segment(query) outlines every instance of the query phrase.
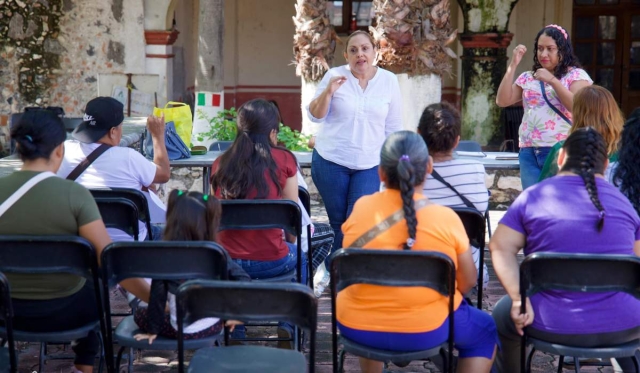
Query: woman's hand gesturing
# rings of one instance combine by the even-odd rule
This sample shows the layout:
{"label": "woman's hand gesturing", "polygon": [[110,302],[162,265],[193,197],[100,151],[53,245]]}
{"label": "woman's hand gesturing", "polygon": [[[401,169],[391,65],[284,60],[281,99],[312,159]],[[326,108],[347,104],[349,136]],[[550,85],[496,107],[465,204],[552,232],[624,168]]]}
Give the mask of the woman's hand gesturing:
{"label": "woman's hand gesturing", "polygon": [[514,67],[518,66],[527,50],[527,48],[523,45],[519,44],[513,51],[513,58],[511,63]]}
{"label": "woman's hand gesturing", "polygon": [[345,76],[335,76],[330,79],[329,83],[326,88],[326,92],[331,96],[348,80]]}
{"label": "woman's hand gesturing", "polygon": [[553,74],[546,69],[545,68],[541,68],[539,69],[538,69],[534,72],[533,77],[537,80],[547,83],[549,83],[555,78]]}

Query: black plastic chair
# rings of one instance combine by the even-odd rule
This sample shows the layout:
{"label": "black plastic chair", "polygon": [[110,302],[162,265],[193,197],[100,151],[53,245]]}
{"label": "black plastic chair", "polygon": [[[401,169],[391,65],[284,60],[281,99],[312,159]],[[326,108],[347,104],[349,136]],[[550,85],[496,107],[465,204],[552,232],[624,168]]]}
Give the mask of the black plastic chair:
{"label": "black plastic chair", "polygon": [[[105,309],[109,310],[109,288],[128,278],[147,278],[163,280],[220,279],[227,280],[227,263],[228,255],[224,249],[216,243],[192,241],[185,242],[169,241],[158,241],[156,242],[118,242],[108,245],[103,251],[101,256],[103,289]],[[127,316],[118,325],[112,335],[108,333],[107,356],[113,356],[113,340],[121,346],[117,356],[115,368],[119,369],[121,358],[125,348],[153,350],[176,350],[177,340],[166,338],[159,336],[150,346],[147,340],[138,341],[134,339],[134,335],[140,332],[132,316]],[[189,340],[185,342],[185,348],[190,349],[196,349],[213,345],[220,340],[220,336]],[[107,329],[111,331],[111,318],[107,315]],[[131,357],[128,364],[131,371]]]}
{"label": "black plastic chair", "polygon": [[96,197],[94,198],[106,228],[115,228],[123,231],[134,238],[135,242],[139,240],[138,209],[134,203],[127,199],[123,198],[110,198]]}
{"label": "black plastic chair", "polygon": [[[456,274],[455,265],[449,257],[441,253],[428,251],[379,250],[348,248],[336,251],[331,258],[331,307],[333,372],[342,372],[345,352],[377,361],[384,361],[407,362],[427,359],[439,355],[445,360],[445,372],[453,372],[454,302]],[[395,287],[425,287],[430,288],[449,298],[448,306],[449,322],[448,357],[444,354],[442,346],[423,351],[403,352],[375,349],[360,344],[341,336],[340,341],[343,345],[343,349],[338,355],[338,340],[336,320],[336,297],[339,292],[354,284],[365,284]]]}
{"label": "black plastic chair", "polygon": [[[147,234],[150,238],[151,232],[151,225],[150,216],[147,198],[140,190],[128,188],[104,188],[100,189],[89,189],[96,202],[98,198],[102,199],[109,198],[123,198],[128,200],[135,205],[138,214],[137,219],[144,222],[147,230]],[[106,225],[113,223],[115,228],[120,220],[112,219],[107,215],[107,219],[110,221],[105,220],[105,216],[103,214],[103,219]],[[128,221],[130,218],[126,218]]]}
{"label": "black plastic chair", "polygon": [[[38,372],[42,372],[44,361],[53,357],[45,356],[46,343],[58,343],[62,341],[71,341],[85,337],[89,332],[94,331],[101,335],[100,339],[101,347],[106,347],[103,339],[107,335],[104,317],[104,311],[99,283],[99,272],[97,259],[95,251],[89,242],[78,236],[8,236],[0,236],[0,271],[5,273],[38,274],[65,273],[80,276],[93,283],[100,320],[76,329],[56,332],[25,332],[13,328],[13,336],[16,341],[34,342],[41,342],[39,366]],[[3,339],[7,337],[7,331],[6,327],[0,327],[0,335]],[[99,365],[102,371],[103,354],[101,354]],[[109,361],[107,358],[107,369],[111,372]]]}
{"label": "black plastic chair", "polygon": [[478,309],[482,309],[483,289],[485,239],[486,228],[485,225],[485,216],[475,209],[469,208],[454,208],[453,209],[460,218],[463,224],[471,245],[480,248],[480,255],[479,259],[480,263],[478,273],[478,282],[477,305]]}
{"label": "black plastic chair", "polygon": [[207,317],[218,317],[225,320],[232,319],[250,321],[261,321],[268,320],[289,322],[301,328],[308,330],[310,338],[309,360],[308,364],[303,354],[294,350],[286,350],[261,346],[233,346],[218,348],[209,348],[198,350],[193,356],[190,362],[188,372],[261,372],[296,373],[308,371],[315,372],[315,357],[317,314],[317,301],[312,291],[304,285],[292,283],[277,283],[206,281],[198,280],[187,282],[180,287],[178,293],[178,303],[179,372],[184,372],[184,351],[181,337],[184,323]]}
{"label": "black plastic chair", "polygon": [[[311,240],[312,235],[311,230],[311,225],[307,225],[306,229],[307,233],[307,252],[309,268],[308,272],[310,278],[309,282],[311,287],[313,287],[313,283],[312,279],[313,273],[312,252],[313,250]],[[298,188],[298,196],[300,200],[308,215],[311,216],[311,211],[310,202],[311,200],[309,192],[300,185]]]}
{"label": "black plastic chair", "polygon": [[214,141],[209,147],[209,151],[226,151],[233,143],[233,141]]}
{"label": "black plastic chair", "polygon": [[277,228],[285,230],[285,232],[296,235],[297,241],[297,263],[296,270],[290,272],[273,278],[259,279],[259,281],[275,282],[286,281],[296,278],[298,283],[302,283],[301,274],[301,258],[302,254],[301,245],[301,214],[299,206],[295,202],[288,200],[264,200],[256,199],[254,200],[242,199],[236,200],[221,200],[222,210],[222,215],[219,230],[257,230]]}
{"label": "black plastic chair", "polygon": [[6,330],[6,339],[4,336],[0,345],[0,346],[4,346],[6,342],[9,346],[0,348],[0,371],[13,373],[17,372],[17,362],[12,323],[13,313],[10,294],[10,287],[8,281],[4,275],[0,272],[0,318]]}
{"label": "black plastic chair", "polygon": [[470,140],[460,140],[458,146],[453,150],[457,151],[476,152],[481,152],[483,151],[480,144],[478,142]]}
{"label": "black plastic chair", "polygon": [[[613,255],[544,253],[535,253],[526,257],[520,267],[520,292],[522,300],[539,292],[549,290],[558,290],[580,292],[623,292],[633,295],[636,299],[640,299],[640,258],[633,256]],[[521,355],[521,372],[530,372],[532,359],[536,350],[560,356],[558,372],[561,373],[565,355],[575,357],[575,373],[580,372],[580,362],[578,358],[609,358],[634,357],[640,346],[640,339],[619,345],[588,348],[564,345],[540,340],[527,336],[525,327],[525,333],[522,338]],[[526,349],[527,343],[533,346],[527,361]],[[526,313],[526,302],[522,302],[521,312]],[[640,371],[637,360],[634,358],[635,370]]]}

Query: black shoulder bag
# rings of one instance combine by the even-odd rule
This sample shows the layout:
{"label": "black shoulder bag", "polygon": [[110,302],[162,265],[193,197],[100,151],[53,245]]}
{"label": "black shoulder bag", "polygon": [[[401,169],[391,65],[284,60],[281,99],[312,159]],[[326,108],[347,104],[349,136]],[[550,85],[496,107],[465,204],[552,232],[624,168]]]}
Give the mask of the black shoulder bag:
{"label": "black shoulder bag", "polygon": [[477,209],[473,203],[468,199],[457,191],[454,187],[442,178],[442,176],[437,173],[434,168],[431,174],[433,177],[435,179],[453,191],[462,201],[467,207],[477,210]]}

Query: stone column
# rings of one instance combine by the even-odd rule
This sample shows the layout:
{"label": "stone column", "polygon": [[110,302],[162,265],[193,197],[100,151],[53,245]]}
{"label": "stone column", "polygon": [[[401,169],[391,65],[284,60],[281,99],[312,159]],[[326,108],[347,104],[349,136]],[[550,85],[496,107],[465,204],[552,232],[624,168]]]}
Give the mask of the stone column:
{"label": "stone column", "polygon": [[500,109],[495,102],[497,90],[507,67],[507,50],[513,35],[507,32],[510,14],[518,0],[492,0],[479,2],[472,0],[457,0],[464,14],[464,31],[460,36],[460,41],[463,47],[462,66],[462,138],[476,140],[482,145],[491,148],[497,148],[503,140],[502,131],[499,121]]}
{"label": "stone column", "polygon": [[146,52],[145,69],[147,73],[159,75],[158,105],[163,105],[172,98],[173,90],[173,60],[174,56],[172,46],[180,33],[176,30],[171,31],[157,30],[145,30]]}
{"label": "stone column", "polygon": [[224,0],[199,0],[198,23],[198,49],[196,62],[195,95],[195,105],[194,122],[191,141],[195,144],[202,144],[207,146],[213,141],[205,139],[201,142],[197,140],[197,133],[206,132],[209,126],[209,118],[213,118],[216,114],[224,108],[223,63],[224,17]]}

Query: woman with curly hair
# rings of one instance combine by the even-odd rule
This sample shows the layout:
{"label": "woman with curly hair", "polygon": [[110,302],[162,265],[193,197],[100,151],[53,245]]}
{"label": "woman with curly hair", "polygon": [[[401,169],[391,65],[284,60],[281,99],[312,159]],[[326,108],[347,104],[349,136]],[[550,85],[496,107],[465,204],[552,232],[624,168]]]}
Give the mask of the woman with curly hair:
{"label": "woman with curly hair", "polygon": [[561,140],[566,139],[571,126],[572,112],[574,94],[582,88],[592,84],[592,79],[580,66],[574,54],[568,34],[561,26],[552,24],[543,28],[536,37],[534,44],[534,64],[532,70],[522,73],[513,83],[515,71],[527,49],[524,45],[518,45],[513,52],[513,58],[499,87],[496,98],[496,104],[501,107],[511,106],[522,99],[524,108],[524,115],[519,129],[520,163],[520,171],[523,190],[536,183],[551,147]]}
{"label": "woman with curly hair", "polygon": [[[623,116],[613,96],[606,88],[596,85],[583,88],[574,95],[573,114],[573,124],[569,131],[569,135],[580,128],[587,127],[592,127],[602,135],[605,141],[609,161],[609,165],[605,171],[605,179],[610,181],[611,171],[615,166],[618,159],[618,147],[624,122]],[[564,139],[552,147],[542,170],[538,182],[558,174],[557,156],[564,142]]]}
{"label": "woman with curly hair", "polygon": [[[507,294],[495,305],[492,315],[496,323],[501,343],[501,358],[496,359],[499,372],[520,372],[520,351],[523,328],[527,326],[527,334],[544,341],[586,348],[621,344],[640,338],[640,302],[632,296],[621,292],[582,293],[555,290],[540,292],[527,299],[520,299],[518,252],[523,249],[525,255],[545,252],[575,254],[608,255],[640,255],[640,218],[626,198],[612,185],[604,180],[603,173],[607,166],[607,147],[602,135],[590,126],[574,131],[565,142],[558,158],[560,170],[557,176],[544,180],[521,193],[501,220],[489,245],[495,271]],[[636,372],[625,367],[634,364],[630,358],[618,359],[625,372]],[[526,313],[520,313],[521,302],[526,302]]]}
{"label": "woman with curly hair", "polygon": [[638,165],[638,159],[640,159],[640,107],[634,110],[625,125],[622,134],[618,156],[618,163],[613,172],[613,182],[630,201],[637,213],[640,215],[640,168]]}

